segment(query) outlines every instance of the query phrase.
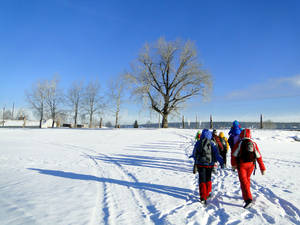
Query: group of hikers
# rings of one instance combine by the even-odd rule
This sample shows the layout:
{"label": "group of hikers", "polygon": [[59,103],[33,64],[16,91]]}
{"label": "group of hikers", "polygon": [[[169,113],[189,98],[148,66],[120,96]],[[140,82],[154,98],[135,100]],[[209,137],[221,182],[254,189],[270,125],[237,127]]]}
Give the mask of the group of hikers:
{"label": "group of hikers", "polygon": [[211,181],[212,172],[215,171],[217,164],[217,160],[220,164],[222,169],[227,168],[227,153],[230,147],[231,151],[231,164],[233,172],[237,170],[243,197],[245,203],[243,207],[248,208],[250,207],[253,199],[250,189],[250,178],[253,170],[255,174],[256,162],[258,162],[262,175],[264,175],[266,170],[257,144],[251,139],[251,133],[250,129],[242,129],[238,121],[235,120],[228,134],[230,138],[226,138],[222,131],[218,135],[216,130],[210,131],[207,128],[197,132],[195,139],[196,139],[192,155],[190,157],[194,158],[194,173],[199,173],[199,188],[200,202],[206,205],[207,199],[211,197],[212,187],[212,179]]}

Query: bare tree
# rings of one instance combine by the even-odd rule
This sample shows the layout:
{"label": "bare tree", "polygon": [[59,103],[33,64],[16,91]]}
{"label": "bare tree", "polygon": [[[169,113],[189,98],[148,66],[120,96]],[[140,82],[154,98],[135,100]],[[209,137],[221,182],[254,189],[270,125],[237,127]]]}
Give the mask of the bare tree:
{"label": "bare tree", "polygon": [[93,114],[100,110],[101,106],[102,108],[101,102],[100,89],[100,85],[98,81],[92,81],[86,86],[83,99],[83,107],[88,115],[89,115],[89,128],[91,128],[93,123]]}
{"label": "bare tree", "polygon": [[77,125],[77,121],[78,115],[80,108],[82,100],[84,88],[83,89],[83,84],[82,82],[76,83],[78,82],[74,82],[71,87],[70,87],[66,96],[66,98],[68,102],[69,105],[71,106],[74,113],[74,126],[76,129]]}
{"label": "bare tree", "polygon": [[135,95],[147,101],[151,108],[162,116],[162,128],[168,128],[168,114],[178,111],[180,105],[192,97],[198,95],[207,96],[212,85],[211,76],[209,73],[202,69],[202,65],[198,61],[197,53],[195,45],[190,41],[183,42],[179,41],[173,41],[167,42],[164,38],[160,38],[157,42],[151,45],[145,44],[144,48],[138,58],[138,61],[134,68],[133,72],[129,73],[127,77],[133,85]]}
{"label": "bare tree", "polygon": [[123,75],[121,75],[119,76],[114,78],[110,81],[109,88],[109,94],[108,94],[110,101],[110,107],[111,107],[115,117],[115,128],[118,128],[119,126],[119,119],[120,107],[123,102],[124,96],[124,88],[125,80]]}
{"label": "bare tree", "polygon": [[58,86],[59,80],[56,78],[51,79],[53,80],[47,81],[46,92],[46,104],[48,108],[50,115],[53,121],[52,122],[52,128],[53,128],[57,117],[58,109],[58,105],[62,102],[63,98],[62,92],[59,88]]}
{"label": "bare tree", "polygon": [[39,81],[35,84],[33,84],[32,89],[29,91],[27,91],[25,92],[26,100],[29,104],[35,111],[38,115],[40,119],[40,123],[39,126],[41,129],[42,125],[42,122],[44,118],[45,105],[46,97],[47,84],[46,81]]}

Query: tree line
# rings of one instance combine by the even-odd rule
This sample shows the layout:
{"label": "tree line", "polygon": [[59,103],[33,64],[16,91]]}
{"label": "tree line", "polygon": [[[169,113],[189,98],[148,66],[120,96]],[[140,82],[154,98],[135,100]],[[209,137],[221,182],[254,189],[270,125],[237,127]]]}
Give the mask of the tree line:
{"label": "tree line", "polygon": [[[89,127],[93,127],[93,119],[96,113],[99,113],[107,107],[108,102],[115,118],[115,127],[119,127],[119,120],[120,108],[124,95],[124,90],[130,90],[132,94],[133,100],[142,102],[142,106],[154,111],[158,113],[162,119],[162,128],[168,128],[168,115],[178,113],[186,101],[198,95],[204,97],[208,96],[212,87],[212,77],[210,73],[204,69],[199,60],[195,44],[191,41],[183,41],[179,40],[171,41],[167,41],[163,38],[159,38],[156,42],[144,45],[139,55],[129,70],[111,81],[109,88],[108,101],[101,94],[101,89],[99,81],[92,81],[85,85],[81,82],[74,82],[65,92],[59,88],[59,80],[56,78],[36,82],[29,91],[26,91],[26,100],[40,120],[40,128],[46,115],[53,120],[52,128],[60,113],[61,115],[61,105],[67,105],[72,112],[74,128],[78,126],[78,116],[84,117],[87,116],[89,120]],[[100,117],[99,126],[101,126],[102,120]]]}

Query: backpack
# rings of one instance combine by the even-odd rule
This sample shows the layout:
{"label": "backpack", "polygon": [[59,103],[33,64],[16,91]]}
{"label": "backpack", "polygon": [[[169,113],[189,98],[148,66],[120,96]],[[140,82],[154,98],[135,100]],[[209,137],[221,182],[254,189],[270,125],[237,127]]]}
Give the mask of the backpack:
{"label": "backpack", "polygon": [[225,138],[221,138],[220,136],[220,140],[221,142],[223,147],[223,151],[226,151],[226,153],[228,149],[227,148],[227,144]]}
{"label": "backpack", "polygon": [[213,162],[214,160],[213,161],[212,151],[212,147],[209,139],[205,138],[201,140],[200,139],[200,144],[196,150],[196,161],[201,164],[209,164]]}
{"label": "backpack", "polygon": [[243,162],[254,162],[256,161],[255,148],[254,144],[251,140],[247,139],[241,141],[240,151],[238,156],[238,160],[239,159],[243,160]]}
{"label": "backpack", "polygon": [[240,135],[231,135],[228,140],[228,142],[230,146],[230,147],[232,150],[234,146],[240,139]]}

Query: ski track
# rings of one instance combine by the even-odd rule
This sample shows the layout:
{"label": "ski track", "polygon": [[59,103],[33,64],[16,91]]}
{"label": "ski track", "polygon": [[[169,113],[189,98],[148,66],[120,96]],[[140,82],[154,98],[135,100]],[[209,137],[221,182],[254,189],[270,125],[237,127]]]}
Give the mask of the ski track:
{"label": "ski track", "polygon": [[[103,185],[104,195],[102,204],[99,204],[100,200],[99,190],[97,196],[96,204],[90,224],[97,224],[96,221],[99,221],[99,214],[100,208],[103,208],[103,224],[118,224],[115,217],[123,213],[116,212],[120,207],[114,207],[120,204],[118,201],[117,196],[112,196],[113,191],[110,190],[110,185],[112,185],[102,181]],[[160,224],[159,213],[154,204],[153,204],[148,200],[145,192],[129,186],[129,190],[133,200],[137,206],[137,209],[145,220],[142,224]],[[97,177],[102,177],[106,178],[111,177],[107,174],[103,175],[103,170],[97,161],[97,157],[90,155],[91,153],[105,158],[109,161],[112,162],[122,175],[124,180],[129,180],[135,183],[139,183],[138,179],[134,175],[128,171],[118,162],[107,155],[96,151],[89,148],[79,146],[71,145],[65,145],[68,147],[75,149],[88,151],[89,155],[85,152],[81,152],[84,156],[92,160],[96,168],[96,173]],[[132,224],[137,221],[128,221],[127,225],[128,224]],[[134,214],[138,214],[136,210]],[[96,189],[101,189],[101,186]]]}
{"label": "ski track", "polygon": [[[199,203],[198,180],[198,175],[192,182],[193,190],[192,194],[187,195],[185,204],[178,205],[164,213],[160,212],[148,198],[145,190],[132,187],[128,188],[133,201],[135,202],[137,209],[144,219],[143,224],[169,224],[168,218],[178,213],[185,213],[185,224],[223,224],[231,225],[240,224],[245,219],[251,222],[252,218],[260,219],[263,224],[275,224],[279,222],[277,217],[272,215],[280,212],[280,218],[288,218],[291,224],[300,224],[300,211],[295,205],[281,198],[277,195],[269,188],[259,184],[252,179],[251,182],[251,189],[255,205],[247,210],[242,208],[242,200],[239,181],[237,173],[228,168],[223,170],[218,170],[218,174],[212,176],[213,190],[214,196],[208,200],[208,206],[204,207]],[[95,205],[90,222],[91,225],[98,224],[117,224],[117,218],[122,212],[118,212],[120,209],[117,197],[112,195],[111,184],[104,182],[97,182],[97,195]],[[61,145],[54,143],[46,143],[49,144],[59,146],[63,148],[67,147],[66,151],[73,150],[79,151],[84,157],[89,158],[93,163],[95,177],[110,177],[101,167],[97,161],[98,158],[89,154],[94,154],[104,157],[116,167],[122,176],[122,178],[138,184],[139,180],[129,171],[123,166],[111,157],[105,154],[96,151],[90,148],[67,144]],[[187,158],[191,155],[195,141],[193,135],[185,135],[175,132],[183,141],[179,146],[183,151]],[[299,162],[293,161],[273,159],[268,160],[275,160],[279,163],[284,164],[292,163],[298,166]],[[227,207],[240,207],[239,211],[232,214]],[[225,179],[232,184],[229,192],[223,181]],[[199,213],[202,213],[201,220],[197,223],[195,218],[199,218]],[[192,173],[192,168],[193,160],[189,159],[190,167]],[[30,215],[24,215],[30,219],[35,219]],[[130,224],[136,221],[126,221]],[[20,211],[25,213],[25,210],[19,209]]]}

